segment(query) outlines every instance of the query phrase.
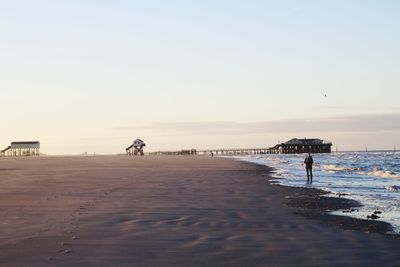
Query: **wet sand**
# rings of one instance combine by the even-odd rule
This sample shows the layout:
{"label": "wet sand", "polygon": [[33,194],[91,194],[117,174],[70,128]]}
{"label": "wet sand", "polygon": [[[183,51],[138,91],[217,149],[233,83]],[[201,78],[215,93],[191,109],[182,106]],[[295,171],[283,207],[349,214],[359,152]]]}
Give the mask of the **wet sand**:
{"label": "wet sand", "polygon": [[390,225],[371,221],[356,220],[345,217],[327,215],[326,210],[351,207],[358,204],[347,200],[323,197],[319,190],[286,187],[270,184],[268,168],[229,159],[187,156],[173,157],[148,157],[99,156],[95,157],[46,157],[36,158],[0,158],[0,266],[377,266],[400,266],[400,239],[384,233],[390,230]]}

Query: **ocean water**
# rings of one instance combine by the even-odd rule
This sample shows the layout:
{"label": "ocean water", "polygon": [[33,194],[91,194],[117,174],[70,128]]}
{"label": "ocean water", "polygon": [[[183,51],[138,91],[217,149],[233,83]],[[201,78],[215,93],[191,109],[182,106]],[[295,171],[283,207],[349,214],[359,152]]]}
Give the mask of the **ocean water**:
{"label": "ocean water", "polygon": [[400,152],[344,152],[343,153],[321,154],[313,154],[314,163],[313,168],[314,178],[312,184],[307,184],[307,180],[305,170],[303,164],[305,155],[294,154],[288,155],[259,155],[238,157],[238,159],[255,163],[269,166],[274,168],[274,172],[275,182],[287,186],[319,188],[328,191],[333,196],[340,194],[346,194],[345,197],[359,201],[363,206],[352,212],[335,211],[334,214],[366,219],[370,215],[377,210],[381,211],[380,218],[378,219],[392,224],[396,233],[400,233]]}

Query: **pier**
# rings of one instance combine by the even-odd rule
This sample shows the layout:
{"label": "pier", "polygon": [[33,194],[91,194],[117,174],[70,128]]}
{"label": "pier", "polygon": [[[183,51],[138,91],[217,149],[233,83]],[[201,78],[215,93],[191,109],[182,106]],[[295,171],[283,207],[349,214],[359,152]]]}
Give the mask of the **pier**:
{"label": "pier", "polygon": [[233,149],[217,149],[199,150],[198,153],[200,155],[210,155],[212,154],[217,156],[221,156],[244,155],[250,155],[265,154],[269,154],[269,149],[267,148],[235,148]]}
{"label": "pier", "polygon": [[244,155],[270,154],[268,153],[272,152],[267,148],[235,148],[231,149],[206,149],[202,150],[192,149],[187,150],[171,151],[162,151],[150,152],[149,155],[199,155],[206,156],[210,155],[221,156]]}
{"label": "pier", "polygon": [[187,150],[181,150],[177,151],[173,150],[169,151],[162,151],[150,152],[149,155],[198,155],[198,151],[195,149],[189,149]]}
{"label": "pier", "polygon": [[194,149],[174,151],[164,151],[150,152],[149,155],[201,155],[205,156],[209,155],[222,156],[231,156],[269,154],[290,154],[313,153],[331,153],[332,142],[320,139],[314,138],[308,138],[300,139],[294,138],[284,143],[280,143],[272,147],[254,148],[242,148],[220,149],[199,149],[201,150]]}

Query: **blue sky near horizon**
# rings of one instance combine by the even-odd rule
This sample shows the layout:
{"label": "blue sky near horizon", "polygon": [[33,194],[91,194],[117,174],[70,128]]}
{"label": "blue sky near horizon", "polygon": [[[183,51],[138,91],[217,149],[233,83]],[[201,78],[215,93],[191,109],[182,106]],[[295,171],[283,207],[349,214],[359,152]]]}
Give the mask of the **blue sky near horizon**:
{"label": "blue sky near horizon", "polygon": [[[12,140],[39,139],[43,145],[43,152],[53,154],[91,152],[118,153],[135,138],[140,137],[147,141],[149,149],[176,149],[192,147],[233,147],[245,143],[251,146],[273,145],[276,141],[291,137],[318,136],[329,139],[344,149],[362,148],[366,142],[377,148],[390,148],[399,141],[399,129],[391,126],[400,113],[400,95],[398,75],[400,68],[400,2],[394,1],[103,1],[0,1],[0,96],[2,100],[2,126],[0,140],[5,147]],[[360,116],[367,122],[380,118],[381,126],[342,128],[337,118],[345,117],[356,126]],[[243,128],[268,123],[282,125],[278,131],[268,131],[269,127],[253,128],[261,132],[250,133]],[[332,121],[330,132],[322,131],[313,121]],[[230,123],[236,126],[216,135],[214,129]],[[294,120],[310,127],[296,131],[291,126]],[[199,127],[210,129],[210,134],[199,131]]]}

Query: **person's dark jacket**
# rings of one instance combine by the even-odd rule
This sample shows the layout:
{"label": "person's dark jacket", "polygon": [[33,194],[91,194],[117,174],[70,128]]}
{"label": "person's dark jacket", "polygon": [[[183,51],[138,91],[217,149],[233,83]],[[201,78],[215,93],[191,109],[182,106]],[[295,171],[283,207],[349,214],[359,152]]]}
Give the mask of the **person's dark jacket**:
{"label": "person's dark jacket", "polygon": [[305,164],[307,169],[311,169],[312,168],[313,160],[312,156],[310,155],[306,157],[304,161]]}

